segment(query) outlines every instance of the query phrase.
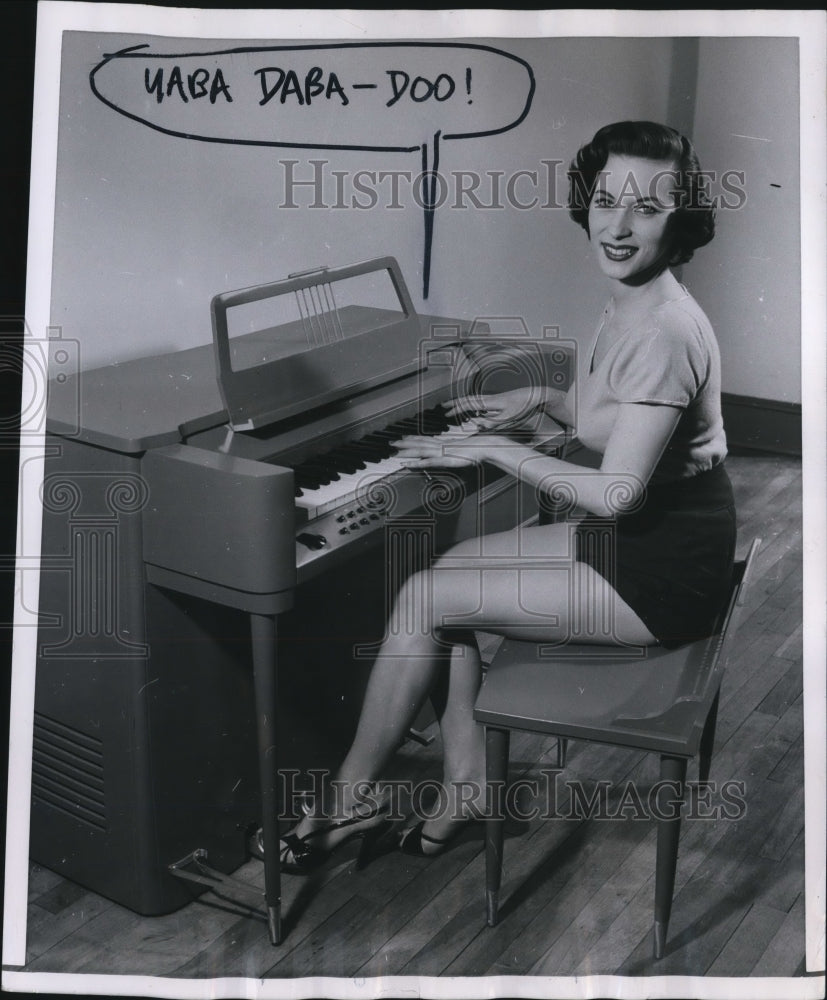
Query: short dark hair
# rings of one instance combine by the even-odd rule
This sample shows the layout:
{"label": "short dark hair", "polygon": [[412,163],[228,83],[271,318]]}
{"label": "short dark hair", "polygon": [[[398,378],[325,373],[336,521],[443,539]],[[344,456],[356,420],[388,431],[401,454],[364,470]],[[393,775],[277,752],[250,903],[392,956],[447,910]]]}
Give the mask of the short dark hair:
{"label": "short dark hair", "polygon": [[579,150],[569,169],[569,214],[589,234],[588,212],[599,174],[604,168],[611,153],[673,163],[678,174],[678,206],[671,220],[671,234],[675,244],[669,263],[675,265],[690,261],[695,249],[711,242],[715,232],[715,206],[709,196],[696,153],[690,141],[673,128],[649,121],[624,121],[605,126],[596,133],[593,139]]}

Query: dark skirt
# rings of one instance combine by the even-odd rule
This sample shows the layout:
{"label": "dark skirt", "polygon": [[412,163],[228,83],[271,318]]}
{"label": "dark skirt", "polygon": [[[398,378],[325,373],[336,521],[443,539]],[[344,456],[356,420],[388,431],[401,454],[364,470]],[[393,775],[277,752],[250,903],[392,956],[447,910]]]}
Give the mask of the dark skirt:
{"label": "dark skirt", "polygon": [[591,566],[608,581],[663,645],[676,646],[711,634],[730,593],[736,538],[736,520],[731,483],[723,465],[678,482],[648,486],[643,504],[637,510],[611,521],[588,515],[575,531],[576,559]]}

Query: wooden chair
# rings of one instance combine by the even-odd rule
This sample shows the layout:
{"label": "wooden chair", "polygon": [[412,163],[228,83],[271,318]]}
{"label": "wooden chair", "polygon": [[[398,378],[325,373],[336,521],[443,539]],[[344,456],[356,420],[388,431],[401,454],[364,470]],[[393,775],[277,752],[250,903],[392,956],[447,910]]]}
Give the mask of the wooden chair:
{"label": "wooden chair", "polygon": [[[487,779],[490,803],[497,801],[493,793],[506,787],[510,731],[519,730],[558,736],[558,766],[564,766],[566,741],[571,738],[660,753],[660,778],[674,789],[678,807],[658,818],[654,928],[654,958],[663,956],[673,896],[681,815],[688,761],[699,755],[699,781],[708,780],[715,730],[719,692],[728,652],[745,601],[747,583],[761,540],[754,540],[745,560],[735,564],[730,601],[713,635],[673,649],[658,647],[641,648],[635,657],[626,649],[591,645],[568,645],[563,649],[525,641],[504,640],[489,667],[474,710],[474,718],[485,726]],[[501,800],[486,819],[486,904],[488,925],[497,923],[503,852],[504,818]]]}

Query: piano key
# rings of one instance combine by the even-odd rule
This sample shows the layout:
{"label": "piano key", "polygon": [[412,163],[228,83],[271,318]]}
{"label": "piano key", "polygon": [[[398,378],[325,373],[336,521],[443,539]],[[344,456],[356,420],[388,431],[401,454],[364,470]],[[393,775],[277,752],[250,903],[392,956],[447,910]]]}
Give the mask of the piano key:
{"label": "piano key", "polygon": [[355,458],[344,455],[336,454],[336,467],[340,474],[353,474],[359,471],[363,471],[366,467],[366,463]]}
{"label": "piano key", "polygon": [[309,490],[314,490],[319,488],[321,484],[317,477],[305,472],[302,470],[297,470],[294,476],[295,486],[302,491]]}
{"label": "piano key", "polygon": [[314,481],[320,485],[325,485],[338,478],[338,474],[329,467],[325,467],[322,463],[315,463],[304,463],[301,468],[302,473],[306,476],[311,477]]}
{"label": "piano key", "polygon": [[389,457],[394,451],[393,447],[387,443],[371,442],[366,439],[362,439],[357,443],[359,452],[364,458],[368,462],[377,460],[384,457]]}
{"label": "piano key", "polygon": [[315,485],[321,485],[337,480],[341,472],[355,472],[356,464],[352,462],[338,460],[337,452],[326,455],[315,456],[304,461],[293,468],[296,476],[307,480]]}
{"label": "piano key", "polygon": [[351,442],[337,448],[331,455],[331,459],[336,460],[342,459],[351,463],[355,462],[357,468],[364,466],[364,459],[360,453],[359,444],[355,442]]}
{"label": "piano key", "polygon": [[396,454],[393,442],[412,434],[432,435],[443,432],[452,426],[442,407],[438,406],[413,416],[402,419],[380,430],[375,431],[356,441],[346,443],[327,453],[312,456],[295,467],[296,477],[312,489],[336,479],[339,474],[353,474],[373,463]]}
{"label": "piano key", "polygon": [[315,490],[305,490],[302,497],[296,499],[296,506],[308,510],[308,517],[315,517],[361,498],[372,485],[388,478],[394,473],[401,471],[404,467],[396,460],[390,459],[377,464],[376,468],[343,475],[338,483],[320,487]]}
{"label": "piano key", "polygon": [[422,429],[424,434],[434,433],[438,433],[448,428],[448,423],[443,411],[432,410],[423,414],[422,421]]}

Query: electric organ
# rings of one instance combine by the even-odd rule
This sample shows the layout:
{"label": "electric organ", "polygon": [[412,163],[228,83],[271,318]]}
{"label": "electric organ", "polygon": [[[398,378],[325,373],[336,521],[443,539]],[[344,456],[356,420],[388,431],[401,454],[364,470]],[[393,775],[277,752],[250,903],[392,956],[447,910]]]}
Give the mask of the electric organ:
{"label": "electric organ", "polygon": [[[270,937],[279,939],[277,838],[278,772],[296,774],[311,765],[334,766],[353,729],[372,652],[381,637],[388,602],[404,574],[455,540],[531,520],[538,506],[532,492],[492,467],[417,473],[400,467],[392,442],[409,433],[461,433],[440,406],[451,397],[538,383],[567,387],[573,356],[555,337],[529,338],[520,322],[473,323],[417,313],[393,257],[319,271],[216,296],[211,305],[213,344],[64,375],[49,384],[46,473],[42,484],[43,530],[33,756],[31,853],[34,860],[144,915],[168,912],[187,902],[207,881],[230,873],[246,859],[249,831],[264,823]],[[554,454],[564,437],[540,423],[526,433]]]}

